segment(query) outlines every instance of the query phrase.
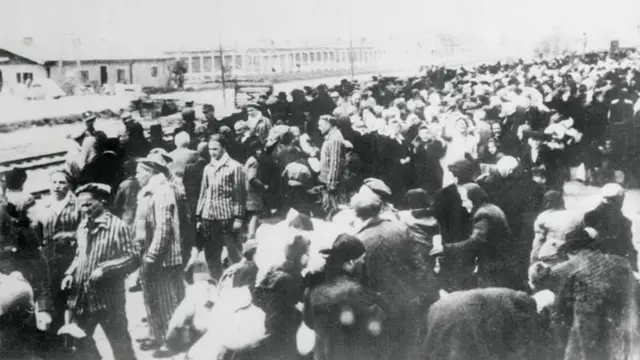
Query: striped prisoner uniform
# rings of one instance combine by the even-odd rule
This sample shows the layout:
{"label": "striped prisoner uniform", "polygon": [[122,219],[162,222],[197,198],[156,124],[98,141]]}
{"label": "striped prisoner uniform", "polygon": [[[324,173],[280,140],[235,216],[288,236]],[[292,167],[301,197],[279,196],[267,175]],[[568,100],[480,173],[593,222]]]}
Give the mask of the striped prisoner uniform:
{"label": "striped prisoner uniform", "polygon": [[[87,336],[80,345],[81,358],[101,359],[93,337],[96,326],[100,325],[107,337],[117,359],[135,359],[127,322],[125,308],[126,304],[124,283],[126,276],[137,268],[139,262],[128,226],[121,220],[106,210],[94,220],[84,218],[78,228],[77,235],[78,245],[76,255],[66,274],[73,276],[73,288],[68,303],[79,326],[86,332]],[[89,280],[92,273],[98,268],[102,269],[103,275],[96,281]]]}
{"label": "striped prisoner uniform", "polygon": [[[43,254],[50,274],[50,282],[49,286],[53,302],[52,323],[50,328],[52,332],[56,332],[63,324],[67,298],[67,293],[60,290],[60,285],[64,277],[64,273],[69,267],[75,256],[76,250],[76,234],[80,220],[80,214],[75,195],[69,192],[66,198],[59,203],[52,199],[47,199],[41,212],[40,224]],[[67,236],[62,239],[53,240],[54,236],[63,233]]]}
{"label": "striped prisoner uniform", "polygon": [[202,222],[205,255],[213,278],[218,279],[222,273],[221,254],[225,245],[230,259],[234,264],[241,260],[241,251],[242,245],[237,233],[232,232],[233,222],[237,219],[242,220],[246,212],[247,191],[246,186],[246,176],[243,166],[236,161],[230,158],[228,154],[224,154],[222,158],[207,165],[204,170],[200,194],[195,216]]}
{"label": "striped prisoner uniform", "polygon": [[347,202],[343,181],[343,174],[346,162],[346,151],[342,134],[337,128],[333,128],[326,136],[321,148],[320,157],[320,164],[319,181],[326,186],[323,192],[323,208],[328,218],[334,215],[338,210],[338,206]]}
{"label": "striped prisoner uniform", "polygon": [[173,185],[164,174],[156,174],[150,179],[148,184],[139,192],[136,214],[135,239],[136,245],[143,257],[141,272],[141,279],[143,291],[143,297],[148,316],[150,335],[155,341],[163,342],[169,321],[175,310],[184,297],[185,293],[185,286],[183,280],[183,251],[181,241],[179,210]]}

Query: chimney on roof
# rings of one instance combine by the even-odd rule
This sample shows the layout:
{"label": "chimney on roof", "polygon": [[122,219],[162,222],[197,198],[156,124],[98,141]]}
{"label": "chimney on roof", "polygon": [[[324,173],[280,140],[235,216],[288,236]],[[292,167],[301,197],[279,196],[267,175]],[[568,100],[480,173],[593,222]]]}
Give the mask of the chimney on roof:
{"label": "chimney on roof", "polygon": [[31,37],[23,37],[22,41],[25,46],[31,46],[33,43],[33,38]]}

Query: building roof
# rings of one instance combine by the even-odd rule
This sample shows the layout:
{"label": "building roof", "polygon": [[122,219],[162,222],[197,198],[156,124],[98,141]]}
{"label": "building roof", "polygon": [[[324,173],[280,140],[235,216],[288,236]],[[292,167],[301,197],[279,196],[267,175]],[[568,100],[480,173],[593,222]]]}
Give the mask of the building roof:
{"label": "building roof", "polygon": [[92,40],[87,40],[83,39],[74,43],[68,37],[66,41],[61,41],[56,44],[48,42],[38,42],[37,39],[30,44],[19,41],[6,41],[0,42],[0,47],[15,54],[33,61],[39,64],[54,61],[105,61],[128,60],[157,59],[169,59],[171,57],[165,53],[149,49],[145,49],[144,44],[138,44],[134,47],[115,43],[106,39]]}

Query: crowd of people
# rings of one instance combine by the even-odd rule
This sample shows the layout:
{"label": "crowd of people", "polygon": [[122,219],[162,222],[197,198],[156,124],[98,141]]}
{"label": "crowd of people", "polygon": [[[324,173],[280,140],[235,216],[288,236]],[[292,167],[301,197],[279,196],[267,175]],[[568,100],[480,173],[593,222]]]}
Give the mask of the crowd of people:
{"label": "crowd of people", "polygon": [[[100,359],[92,333],[101,325],[117,359],[136,359],[125,310],[125,280],[136,273],[144,301],[149,334],[138,342],[141,349],[165,358],[176,353],[166,335],[170,320],[185,295],[192,260],[203,252],[214,284],[232,267],[237,286],[249,285],[253,304],[265,312],[267,337],[252,349],[235,351],[235,358],[290,359],[312,356],[317,359],[542,359],[628,359],[639,355],[637,259],[630,220],[623,215],[624,187],[634,181],[634,157],[625,155],[608,132],[609,124],[633,121],[640,109],[640,58],[633,52],[614,55],[595,53],[529,63],[495,64],[464,68],[427,67],[420,76],[409,78],[374,77],[366,83],[343,81],[330,89],[324,85],[265,95],[229,117],[217,119],[213,105],[204,104],[201,119],[189,103],[170,143],[160,125],[151,126],[149,139],[130,111],[122,113],[123,132],[114,139],[95,128],[96,114],[84,114],[85,130],[68,138],[72,145],[64,167],[50,173],[50,195],[39,204],[23,189],[28,173],[16,168],[5,175],[2,209],[2,246],[3,272],[13,279],[19,270],[34,289],[35,309],[20,309],[17,320],[22,325],[27,312],[34,312],[38,332],[13,343],[34,339],[50,353],[67,354],[72,347],[79,359]],[[299,215],[286,226],[302,234],[314,230],[310,218],[345,223],[350,230],[340,235],[324,253],[326,264],[322,269],[302,273],[302,258],[267,270],[261,276],[250,260],[261,222],[282,217],[292,210]],[[572,176],[585,183],[602,187],[602,204],[588,212],[565,209],[564,182]],[[296,350],[296,332],[302,323],[316,333],[313,355]]]}

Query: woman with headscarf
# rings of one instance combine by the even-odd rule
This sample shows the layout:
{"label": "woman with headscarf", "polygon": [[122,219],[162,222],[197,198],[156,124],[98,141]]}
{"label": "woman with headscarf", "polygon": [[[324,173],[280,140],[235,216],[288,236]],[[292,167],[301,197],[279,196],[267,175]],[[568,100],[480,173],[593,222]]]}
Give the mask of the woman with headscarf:
{"label": "woman with headscarf", "polygon": [[413,187],[425,189],[429,194],[433,194],[442,187],[444,172],[440,161],[445,153],[445,149],[441,141],[437,139],[435,133],[425,123],[419,127],[418,135],[413,141],[411,145],[413,151],[411,163],[414,172]]}
{"label": "woman with headscarf", "polygon": [[504,213],[511,230],[512,237],[511,242],[513,251],[511,261],[512,273],[520,277],[518,290],[526,290],[526,281],[527,265],[530,259],[532,242],[531,240],[534,236],[533,227],[534,222],[541,210],[544,193],[543,187],[532,179],[530,175],[519,166],[518,160],[510,156],[505,156],[497,162],[495,173],[478,180],[478,184],[486,191],[491,202],[500,208]]}
{"label": "woman with headscarf", "polygon": [[462,202],[472,216],[473,228],[471,235],[465,241],[440,245],[435,244],[430,255],[441,255],[453,257],[472,255],[476,258],[478,268],[477,273],[479,287],[512,287],[511,271],[508,267],[512,254],[511,245],[511,234],[507,220],[502,210],[490,202],[487,193],[478,185],[474,183],[469,183],[461,186],[461,194]]}
{"label": "woman with headscarf", "polygon": [[304,302],[304,323],[315,332],[314,358],[318,360],[359,359],[366,360],[379,358],[380,354],[378,336],[384,325],[385,307],[381,298],[351,277],[350,263],[364,254],[365,248],[362,242],[353,235],[340,234],[331,248],[321,252],[326,256],[326,264],[320,272],[308,274],[305,279],[306,287]]}
{"label": "woman with headscarf", "polygon": [[534,226],[535,236],[533,242],[531,254],[531,264],[550,254],[556,252],[558,248],[566,242],[566,236],[575,230],[583,227],[583,213],[579,211],[567,210],[561,193],[557,191],[552,190],[546,192],[543,199],[543,211],[536,219]]}
{"label": "woman with headscarf", "polygon": [[557,250],[555,264],[546,265],[535,263],[530,270],[530,282],[534,290],[550,289],[557,297],[552,310],[552,328],[555,333],[557,357],[568,360],[579,359],[638,359],[640,339],[638,312],[638,282],[630,265],[623,257],[602,253],[593,242],[597,232],[591,228],[577,230],[567,235],[567,242]]}

